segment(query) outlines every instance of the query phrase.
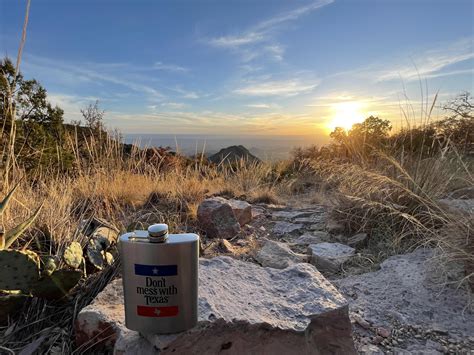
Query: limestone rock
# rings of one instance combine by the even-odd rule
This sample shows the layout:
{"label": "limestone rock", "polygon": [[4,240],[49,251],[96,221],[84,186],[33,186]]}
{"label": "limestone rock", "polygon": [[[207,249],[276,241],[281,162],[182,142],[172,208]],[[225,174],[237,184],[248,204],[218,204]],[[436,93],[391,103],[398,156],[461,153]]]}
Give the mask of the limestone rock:
{"label": "limestone rock", "polygon": [[339,270],[340,266],[352,256],[355,254],[355,249],[346,245],[338,243],[326,243],[322,243],[309,245],[308,250],[311,254],[311,263],[317,267],[319,271],[324,271],[333,272]]}
{"label": "limestone rock", "polygon": [[214,197],[205,200],[198,206],[197,216],[200,227],[206,232],[207,237],[212,238],[219,238],[230,239],[240,232],[240,226],[235,216],[231,207],[226,199],[219,197]]}
{"label": "limestone rock", "polygon": [[335,285],[345,294],[350,295],[351,308],[352,312],[359,312],[364,319],[379,327],[390,328],[394,319],[403,325],[416,325],[422,329],[457,334],[467,338],[471,335],[474,328],[474,312],[465,310],[470,301],[469,291],[463,288],[458,288],[454,285],[448,286],[432,275],[440,272],[440,267],[433,255],[433,250],[421,248],[409,254],[393,256],[384,261],[378,271],[357,275],[334,281]]}
{"label": "limestone rock", "polygon": [[453,199],[474,199],[474,187],[470,186],[471,187],[465,187],[454,191],[449,194],[449,197]]}
{"label": "limestone rock", "polygon": [[272,219],[277,220],[282,219],[287,220],[291,220],[298,217],[306,217],[310,216],[313,212],[309,211],[294,210],[281,210],[283,211],[279,211],[272,213]]}
{"label": "limestone rock", "polygon": [[347,240],[347,245],[354,248],[359,248],[363,246],[367,243],[368,237],[367,233],[359,233],[354,235]]}
{"label": "limestone rock", "polygon": [[147,335],[143,337],[124,327],[123,298],[121,280],[114,280],[99,294],[93,302],[79,313],[76,323],[77,344],[92,340],[96,343],[102,340],[105,350],[117,354],[265,354],[355,354],[348,314],[347,302],[327,280],[310,264],[298,264],[282,270],[267,268],[226,257],[218,257],[200,261],[199,280],[199,321],[197,326],[189,331],[170,335]]}
{"label": "limestone rock", "polygon": [[359,353],[365,355],[383,355],[384,353],[380,348],[375,345],[371,344],[366,344],[359,348]]}
{"label": "limestone rock", "polygon": [[288,222],[282,221],[278,221],[280,222],[276,222],[273,228],[273,234],[277,236],[282,236],[293,235],[297,234],[302,230],[303,226],[302,224],[296,224]]}
{"label": "limestone rock", "polygon": [[239,200],[232,199],[227,201],[229,203],[236,218],[240,225],[240,226],[244,226],[252,221],[252,207],[248,202]]}
{"label": "limestone rock", "polygon": [[293,237],[288,240],[290,243],[298,245],[303,245],[316,244],[321,243],[326,241],[330,238],[328,233],[327,232],[319,231],[312,231],[314,232],[309,232],[305,233],[302,235],[297,237]]}
{"label": "limestone rock", "polygon": [[261,250],[256,254],[255,258],[261,265],[265,267],[269,267],[279,269],[283,269],[287,267],[296,263],[307,262],[307,255],[298,254],[292,251],[287,244],[270,240],[266,240]]}

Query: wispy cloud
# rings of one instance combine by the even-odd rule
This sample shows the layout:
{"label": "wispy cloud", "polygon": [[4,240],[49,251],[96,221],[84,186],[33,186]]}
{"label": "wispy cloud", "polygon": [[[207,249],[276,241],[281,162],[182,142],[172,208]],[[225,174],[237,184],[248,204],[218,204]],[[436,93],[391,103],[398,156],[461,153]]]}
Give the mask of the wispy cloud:
{"label": "wispy cloud", "polygon": [[[68,63],[43,57],[31,55],[27,55],[24,61],[24,68],[33,70],[34,72],[41,73],[49,79],[53,78],[68,85],[73,85],[82,82],[99,85],[103,83],[115,84],[139,93],[146,94],[151,100],[164,99],[166,96],[159,90],[149,85],[137,81],[123,75],[116,75],[110,72],[106,72],[105,68],[112,69],[117,68],[113,64],[109,67],[105,63],[97,64],[98,65],[87,63],[82,66],[76,64]],[[125,64],[120,64],[120,73],[124,72],[123,68]]]}
{"label": "wispy cloud", "polygon": [[186,105],[186,104],[178,102],[165,102],[161,104],[161,106],[166,107],[173,109],[183,109]]}
{"label": "wispy cloud", "polygon": [[319,85],[320,81],[316,80],[309,82],[302,81],[301,79],[290,79],[288,80],[280,80],[252,83],[237,89],[234,92],[241,95],[254,96],[294,96],[310,92]]}
{"label": "wispy cloud", "polygon": [[189,70],[189,68],[184,67],[174,64],[166,64],[162,62],[159,61],[154,63],[153,68],[159,70],[169,71],[174,72],[188,72]]}
{"label": "wispy cloud", "polygon": [[383,81],[396,80],[401,78],[408,81],[415,80],[421,78],[455,75],[459,74],[459,70],[453,70],[446,72],[441,72],[452,65],[466,61],[474,58],[473,38],[466,38],[449,45],[441,45],[440,47],[415,54],[412,58],[411,63],[397,66],[389,69],[377,71],[375,73],[377,81]]}
{"label": "wispy cloud", "polygon": [[[312,12],[333,2],[335,0],[316,0],[309,4],[277,15],[266,20],[262,21],[251,27],[237,34],[227,35],[212,38],[207,41],[212,46],[241,51],[243,55],[244,61],[249,61],[266,52],[273,56],[276,60],[281,60],[284,52],[284,49],[272,39],[273,35],[284,25]],[[272,44],[258,48],[252,47],[263,42],[268,42]],[[254,51],[249,51],[251,47]]]}

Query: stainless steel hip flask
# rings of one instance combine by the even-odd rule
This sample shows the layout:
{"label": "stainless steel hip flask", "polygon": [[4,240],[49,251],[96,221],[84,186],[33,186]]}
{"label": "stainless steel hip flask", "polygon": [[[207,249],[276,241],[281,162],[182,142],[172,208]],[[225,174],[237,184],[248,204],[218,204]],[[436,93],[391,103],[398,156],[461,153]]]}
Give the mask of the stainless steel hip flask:
{"label": "stainless steel hip flask", "polygon": [[138,331],[144,334],[163,334],[180,332],[196,326],[198,315],[198,272],[199,236],[195,234],[168,234],[168,226],[164,224],[156,224],[149,227],[147,232],[140,230],[124,234],[119,239],[122,264],[125,317],[125,324],[127,328]]}

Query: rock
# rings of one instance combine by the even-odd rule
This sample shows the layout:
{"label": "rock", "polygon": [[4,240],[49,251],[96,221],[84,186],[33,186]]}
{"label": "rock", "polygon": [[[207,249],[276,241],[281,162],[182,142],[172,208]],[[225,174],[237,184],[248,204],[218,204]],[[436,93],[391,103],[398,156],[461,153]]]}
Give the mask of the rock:
{"label": "rock", "polygon": [[347,240],[347,245],[352,246],[350,247],[358,248],[362,247],[366,245],[368,239],[368,235],[365,233],[358,233],[351,237]]}
{"label": "rock", "polygon": [[87,236],[91,236],[95,231],[101,227],[105,227],[116,232],[118,235],[119,231],[117,227],[116,227],[111,223],[103,219],[93,216],[93,217],[81,221],[79,225],[79,229],[83,234]]}
{"label": "rock", "polygon": [[236,218],[240,225],[240,226],[244,226],[246,224],[250,223],[252,220],[252,207],[248,202],[244,201],[231,199],[232,200],[228,200],[228,204],[229,203]]}
{"label": "rock", "polygon": [[226,199],[219,197],[214,197],[205,200],[198,206],[197,216],[200,227],[205,231],[207,237],[212,238],[220,238],[229,239],[240,233],[240,226],[235,216],[231,207]]}
{"label": "rock", "polygon": [[80,311],[75,324],[77,345],[91,341],[102,344],[102,350],[119,354],[287,354],[355,354],[348,312],[347,302],[337,291],[315,268],[308,264],[298,264],[282,270],[267,268],[226,257],[200,260],[199,277],[199,321],[196,327],[188,331],[176,334],[139,336],[137,332],[127,330],[124,325],[123,293],[121,279],[111,282],[96,298],[91,304]]}
{"label": "rock", "polygon": [[281,210],[283,211],[279,211],[272,213],[272,219],[280,219],[291,220],[298,217],[305,217],[309,216],[314,213],[311,211],[307,211],[293,210],[295,211],[289,210]]}
{"label": "rock", "polygon": [[370,329],[371,326],[370,323],[363,318],[360,315],[356,314],[352,315],[352,316],[355,322],[361,326],[362,328],[366,329]]}
{"label": "rock", "polygon": [[253,206],[251,207],[252,219],[254,219],[265,215],[265,209],[262,207],[257,206]]}
{"label": "rock", "polygon": [[376,333],[381,336],[385,338],[386,338],[390,337],[391,333],[391,331],[385,328],[381,327],[380,327],[376,329]]}
{"label": "rock", "polygon": [[313,214],[308,217],[301,217],[295,218],[293,221],[296,223],[309,224],[316,224],[324,222],[326,218],[326,214],[324,213],[316,213],[318,214]]}
{"label": "rock", "polygon": [[445,206],[445,207],[453,212],[463,214],[467,216],[472,216],[473,213],[474,215],[474,199],[442,199],[438,201],[442,204],[440,205]]}
{"label": "rock", "polygon": [[330,237],[328,233],[320,231],[316,231],[312,232],[308,232],[298,237],[293,237],[288,240],[291,243],[298,245],[305,245],[322,243],[323,242],[329,240]]}
{"label": "rock", "polygon": [[384,353],[380,348],[375,345],[371,344],[366,344],[368,345],[364,345],[359,348],[359,353],[365,355],[383,355]]}
{"label": "rock", "polygon": [[107,227],[103,226],[98,228],[93,232],[92,237],[93,238],[97,238],[97,237],[101,238],[105,238],[109,243],[109,245],[112,245],[116,243],[118,236],[118,232],[114,229]]}
{"label": "rock", "polygon": [[283,269],[287,267],[296,263],[301,263],[307,261],[307,256],[305,255],[298,254],[292,251],[286,243],[282,243],[270,240],[266,240],[262,248],[258,252],[254,258],[264,267],[269,267],[279,269]]}
{"label": "rock", "polygon": [[294,235],[298,233],[302,230],[303,226],[302,224],[296,224],[288,222],[282,221],[278,221],[280,222],[276,222],[273,228],[273,234],[280,237],[288,235]]}
{"label": "rock", "polygon": [[340,234],[344,232],[345,230],[345,228],[343,224],[332,219],[331,219],[327,221],[326,225],[326,229],[329,233],[334,234]]}
{"label": "rock", "polygon": [[474,187],[470,186],[471,187],[467,187],[459,189],[454,191],[449,194],[449,197],[453,199],[474,199]]}
{"label": "rock", "polygon": [[453,333],[459,333],[464,337],[470,336],[474,327],[474,313],[465,310],[470,301],[469,291],[460,287],[448,286],[435,279],[432,275],[439,272],[439,265],[435,263],[436,259],[432,250],[421,248],[409,254],[393,256],[385,260],[378,271],[353,276],[333,281],[336,286],[345,294],[353,294],[354,297],[349,298],[352,312],[359,311],[365,319],[378,326],[389,328],[393,321],[394,317],[403,324],[411,326],[415,325],[422,329],[427,329]]}
{"label": "rock", "polygon": [[338,243],[328,243],[324,243],[314,244],[308,246],[308,252],[311,253],[311,263],[316,266],[318,270],[332,272],[338,271],[342,264],[355,254],[355,249],[346,245]]}

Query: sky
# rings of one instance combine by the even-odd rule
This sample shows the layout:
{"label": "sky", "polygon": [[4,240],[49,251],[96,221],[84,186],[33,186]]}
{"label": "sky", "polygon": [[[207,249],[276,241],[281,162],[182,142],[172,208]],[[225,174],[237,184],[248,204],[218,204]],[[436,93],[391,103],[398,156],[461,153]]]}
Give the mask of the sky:
{"label": "sky", "polygon": [[[473,2],[469,0],[316,0],[295,1],[262,0],[196,1],[120,0],[32,0],[26,41],[21,68],[25,77],[38,79],[47,90],[50,101],[64,109],[66,121],[81,118],[80,109],[97,100],[106,112],[106,124],[125,133],[200,134],[227,136],[305,136],[324,137],[336,126],[346,127],[372,114],[391,120],[395,127],[420,118],[423,110],[438,91],[437,104],[441,105],[462,91],[474,91]],[[16,58],[27,0],[0,0],[0,54]],[[432,119],[443,114],[437,109]]]}

